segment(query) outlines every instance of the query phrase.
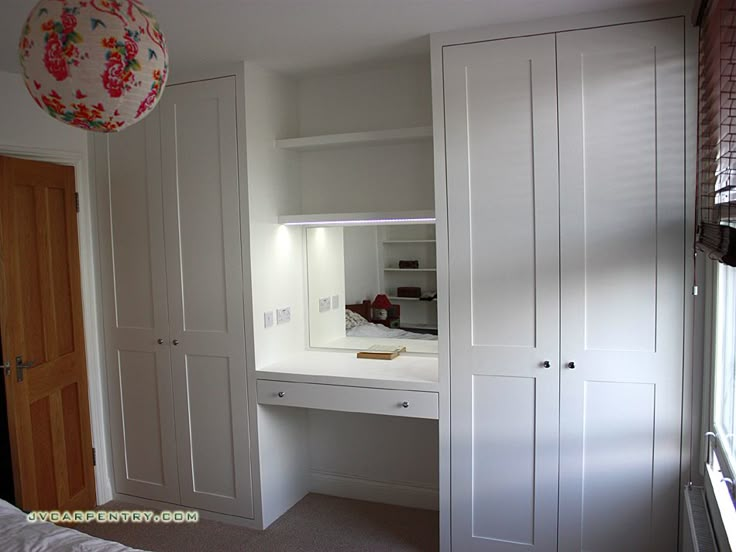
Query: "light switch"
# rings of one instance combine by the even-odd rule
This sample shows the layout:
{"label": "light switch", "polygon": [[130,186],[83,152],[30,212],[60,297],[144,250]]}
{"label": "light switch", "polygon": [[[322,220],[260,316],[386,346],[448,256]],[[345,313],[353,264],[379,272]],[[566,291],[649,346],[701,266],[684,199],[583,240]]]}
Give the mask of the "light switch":
{"label": "light switch", "polygon": [[338,309],[340,306],[340,299],[339,295],[334,295],[331,300],[332,304],[332,309]]}
{"label": "light switch", "polygon": [[326,298],[320,298],[319,301],[319,312],[325,312],[330,310],[330,298],[328,297]]}
{"label": "light switch", "polygon": [[264,312],[264,327],[267,328],[272,327],[274,324],[274,315],[273,311],[268,311]]}

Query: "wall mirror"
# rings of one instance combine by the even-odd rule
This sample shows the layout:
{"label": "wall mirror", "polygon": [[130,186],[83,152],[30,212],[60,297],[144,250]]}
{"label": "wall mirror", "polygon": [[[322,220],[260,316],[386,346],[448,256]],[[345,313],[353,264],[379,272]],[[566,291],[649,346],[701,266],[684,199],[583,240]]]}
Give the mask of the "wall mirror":
{"label": "wall mirror", "polygon": [[311,347],[364,350],[376,345],[406,348],[406,352],[437,354],[437,279],[435,225],[431,224],[388,225],[311,227],[306,229],[310,343]]}

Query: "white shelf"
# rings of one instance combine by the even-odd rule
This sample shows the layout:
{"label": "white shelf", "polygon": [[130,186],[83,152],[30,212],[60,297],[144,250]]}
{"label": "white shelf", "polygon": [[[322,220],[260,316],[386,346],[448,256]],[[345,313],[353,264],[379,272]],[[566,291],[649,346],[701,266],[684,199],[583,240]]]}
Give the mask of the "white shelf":
{"label": "white shelf", "polygon": [[356,352],[306,351],[291,356],[279,362],[255,371],[258,380],[269,380],[327,384],[388,389],[397,389],[423,391],[438,391],[438,361],[436,356],[414,356],[404,353],[391,361],[356,358]]}
{"label": "white shelf", "polygon": [[276,146],[283,149],[298,151],[312,151],[326,149],[366,145],[382,145],[425,140],[431,139],[433,131],[432,126],[401,128],[386,130],[348,133],[281,139],[275,141]]}
{"label": "white shelf", "polygon": [[414,240],[384,240],[383,243],[386,244],[429,244],[436,243],[436,240],[432,239],[418,239]]}
{"label": "white shelf", "polygon": [[394,301],[413,301],[425,303],[436,303],[438,299],[426,300],[422,300],[418,298],[410,297],[388,296],[389,300]]}
{"label": "white shelf", "polygon": [[396,268],[392,268],[388,267],[390,268],[384,268],[384,271],[395,272],[435,272],[438,270],[435,268],[426,268],[408,269]]}
{"label": "white shelf", "polygon": [[422,211],[367,212],[361,213],[338,213],[283,215],[278,217],[279,224],[298,226],[312,226],[387,225],[429,224],[435,222],[435,212],[430,210]]}

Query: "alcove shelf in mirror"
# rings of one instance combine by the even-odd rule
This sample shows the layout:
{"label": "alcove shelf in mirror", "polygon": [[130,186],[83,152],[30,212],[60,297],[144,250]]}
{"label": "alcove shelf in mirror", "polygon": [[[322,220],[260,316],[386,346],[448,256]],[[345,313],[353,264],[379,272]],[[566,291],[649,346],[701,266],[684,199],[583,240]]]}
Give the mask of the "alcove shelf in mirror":
{"label": "alcove shelf in mirror", "polygon": [[275,145],[282,149],[298,151],[312,151],[326,149],[360,146],[384,145],[431,140],[433,131],[431,126],[422,126],[418,127],[411,127],[372,131],[343,133],[280,139],[275,140]]}

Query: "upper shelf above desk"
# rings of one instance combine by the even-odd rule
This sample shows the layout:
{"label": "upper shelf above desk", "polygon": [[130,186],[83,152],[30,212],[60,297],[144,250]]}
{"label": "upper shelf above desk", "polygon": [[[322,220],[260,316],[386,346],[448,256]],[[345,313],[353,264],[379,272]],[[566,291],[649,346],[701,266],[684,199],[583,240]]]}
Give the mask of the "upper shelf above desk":
{"label": "upper shelf above desk", "polygon": [[432,126],[401,128],[385,130],[323,135],[282,139],[275,140],[275,145],[279,148],[298,151],[310,151],[346,147],[370,145],[384,145],[426,140],[431,140],[433,133]]}
{"label": "upper shelf above desk", "polygon": [[433,356],[414,356],[403,354],[390,361],[383,360],[361,359],[356,358],[356,352],[316,351],[306,351],[291,356],[284,360],[255,371],[257,379],[307,383],[315,383],[384,389],[408,390],[437,392],[439,387],[438,380],[438,359]]}

